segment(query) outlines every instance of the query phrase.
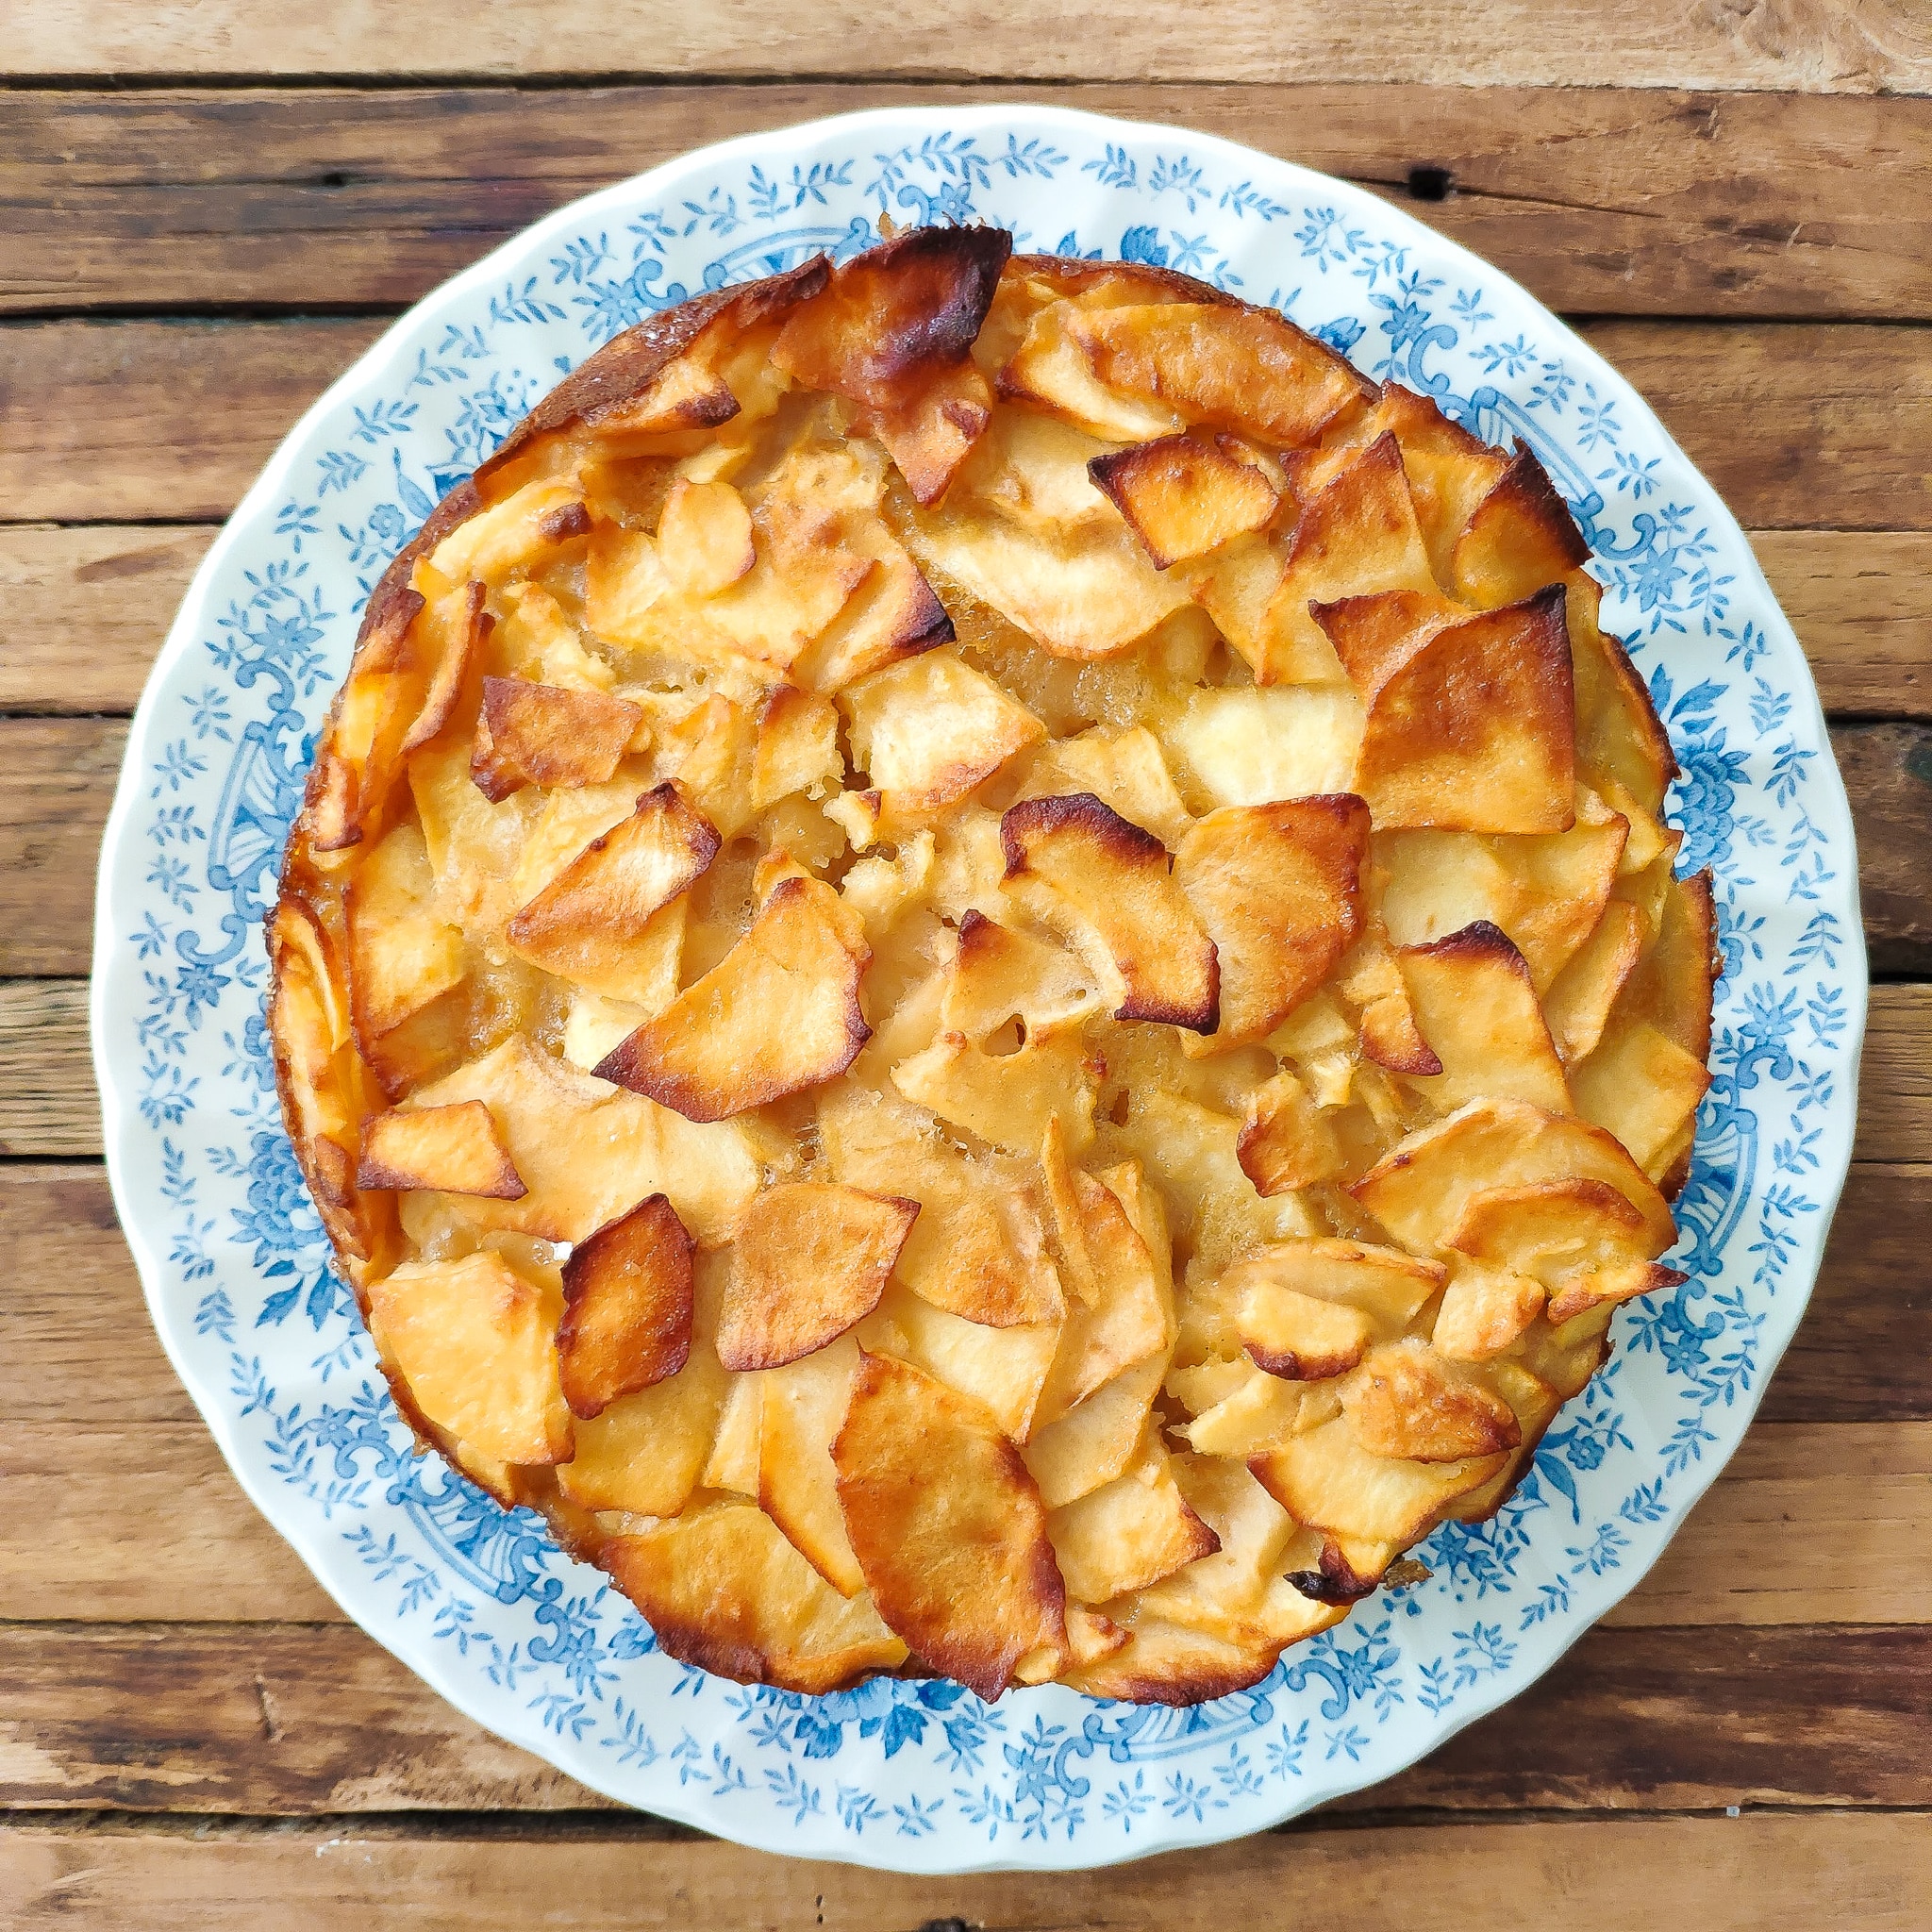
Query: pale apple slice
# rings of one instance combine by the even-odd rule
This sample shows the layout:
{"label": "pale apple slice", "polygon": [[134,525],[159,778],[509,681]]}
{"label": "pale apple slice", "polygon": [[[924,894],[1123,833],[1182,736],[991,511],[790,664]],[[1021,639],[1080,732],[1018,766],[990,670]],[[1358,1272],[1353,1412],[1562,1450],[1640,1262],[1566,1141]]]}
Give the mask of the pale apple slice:
{"label": "pale apple slice", "polygon": [[1048,1509],[1058,1508],[1093,1491],[1124,1474],[1146,1433],[1153,1403],[1167,1369],[1167,1354],[1158,1352],[1112,1378],[1051,1423],[1036,1429],[1025,1443],[1024,1457]]}
{"label": "pale apple slice", "polygon": [[1403,1139],[1349,1191],[1397,1240],[1419,1253],[1445,1246],[1470,1194],[1480,1189],[1582,1179],[1601,1181],[1623,1196],[1643,1220],[1645,1251],[1654,1256],[1670,1246],[1677,1235],[1667,1206],[1657,1188],[1613,1135],[1581,1119],[1558,1116],[1521,1100],[1478,1100]]}
{"label": "pale apple slice", "polygon": [[1124,820],[1091,793],[1025,800],[1006,811],[1000,824],[1006,862],[1004,890],[1035,916],[1065,929],[1100,967],[1110,967],[1123,991],[1115,1018],[1168,1022],[1203,1034],[1213,1030],[1219,1015],[1219,972],[1214,946],[1172,876],[1169,854],[1154,835]]}
{"label": "pale apple slice", "polygon": [[1051,1513],[1046,1525],[1068,1595],[1086,1604],[1102,1603],[1147,1586],[1220,1548],[1219,1539],[1188,1504],[1175,1482],[1167,1453],[1154,1436],[1144,1440],[1137,1460],[1123,1475]]}
{"label": "pale apple slice", "polygon": [[1445,627],[1434,634],[1386,680],[1369,707],[1353,788],[1370,803],[1377,826],[1433,826],[1477,832],[1532,834],[1563,832],[1574,822],[1575,720],[1571,650],[1559,586],[1516,605]]}
{"label": "pale apple slice", "polygon": [[1359,1310],[1371,1319],[1377,1339],[1390,1339],[1405,1330],[1447,1279],[1443,1264],[1397,1248],[1326,1236],[1279,1241],[1238,1264],[1223,1276],[1223,1290],[1237,1300],[1258,1290],[1277,1289]]}
{"label": "pale apple slice", "polygon": [[1055,1675],[1066,1660],[1065,1596],[1038,1490],[1015,1448],[977,1406],[907,1362],[864,1353],[854,1379],[850,1407],[832,1449],[847,1533],[881,1616],[921,1661],[991,1700],[998,1697],[1021,1671]]}
{"label": "pale apple slice", "polygon": [[1076,1033],[1060,1031],[1041,1039],[1030,1038],[1015,1053],[991,1054],[957,1033],[941,1033],[931,1045],[893,1065],[890,1077],[901,1095],[991,1145],[1012,1155],[1032,1152],[1050,1121],[1059,1120],[1070,1146],[1083,1150],[1092,1139],[1092,1117],[1098,1088],[1098,1064]]}
{"label": "pale apple slice", "polygon": [[757,1374],[728,1376],[729,1388],[709,1453],[698,1480],[703,1488],[728,1491],[756,1499],[758,1493],[763,1381]]}
{"label": "pale apple slice", "polygon": [[996,1327],[1059,1321],[1065,1303],[1041,1226],[1037,1173],[1028,1164],[995,1155],[968,1155],[942,1138],[926,1116],[896,1097],[848,1086],[828,1097],[819,1112],[819,1133],[836,1179],[878,1196],[914,1200],[920,1210],[896,1258],[896,1275],[923,1300],[979,1324]]}
{"label": "pale apple slice", "polygon": [[1507,1266],[1457,1259],[1452,1262],[1450,1277],[1430,1335],[1434,1345],[1444,1357],[1460,1361],[1489,1361],[1514,1346],[1546,1307],[1547,1291],[1542,1283]]}
{"label": "pale apple slice", "polygon": [[696,600],[712,596],[750,573],[756,561],[753,522],[743,499],[729,482],[720,479],[697,482],[679,475],[672,481],[661,509],[658,530],[658,555],[666,574],[681,594]]}
{"label": "pale apple slice", "polygon": [[1245,1359],[1227,1366],[1241,1377],[1234,1387],[1198,1413],[1183,1431],[1197,1453],[1245,1460],[1273,1450],[1331,1420],[1340,1413],[1339,1384],[1291,1381],[1269,1374]]}
{"label": "pale apple slice", "polygon": [[760,1505],[824,1579],[849,1599],[865,1588],[866,1581],[849,1541],[841,1510],[831,1445],[845,1419],[861,1351],[848,1335],[817,1351],[761,1374],[758,1494]]}
{"label": "pale apple slice", "polygon": [[773,888],[745,936],[721,962],[599,1063],[596,1074],[661,1103],[694,1122],[716,1122],[831,1078],[847,1067],[870,1035],[858,1005],[858,988],[871,953],[834,890],[822,882],[789,876]]}
{"label": "pale apple slice", "polygon": [[1364,724],[1359,699],[1347,687],[1241,687],[1200,689],[1191,693],[1184,708],[1156,717],[1154,727],[1176,774],[1214,806],[1245,807],[1345,792],[1352,777]]}
{"label": "pale apple slice", "polygon": [[1582,569],[1567,578],[1567,620],[1573,645],[1573,665],[1579,700],[1578,767],[1591,784],[1606,791],[1619,784],[1653,818],[1661,811],[1665,791],[1678,767],[1646,684],[1619,640],[1602,631],[1599,622],[1602,587]]}
{"label": "pale apple slice", "polygon": [[1355,1008],[1362,1057],[1373,1064],[1413,1077],[1434,1076],[1442,1073],[1442,1063],[1421,1029],[1415,1005],[1396,955],[1389,946],[1385,930],[1373,924],[1339,969],[1338,987],[1345,1001]]}
{"label": "pale apple slice", "polygon": [[488,1104],[529,1191],[517,1201],[465,1198],[461,1212],[473,1222],[558,1241],[580,1241],[634,1206],[641,1194],[662,1191],[700,1244],[724,1242],[760,1184],[763,1164],[758,1148],[744,1128],[731,1123],[697,1124],[639,1095],[623,1091],[540,1050],[522,1035],[512,1035],[481,1058],[460,1067],[411,1096],[418,1105],[440,1105],[476,1099]]}
{"label": "pale apple slice", "polygon": [[1143,725],[1118,732],[1099,727],[1047,744],[1034,758],[1017,796],[1022,799],[1056,794],[1087,792],[1098,797],[1116,813],[1173,847],[1193,821],[1169,770],[1158,738]]}
{"label": "pale apple slice", "polygon": [[505,1200],[519,1200],[527,1191],[487,1106],[479,1100],[446,1106],[393,1109],[372,1119],[364,1128],[356,1175],[357,1185],[362,1189],[427,1190]]}
{"label": "pale apple slice", "polygon": [[1094,482],[1110,498],[1144,546],[1158,569],[1197,558],[1236,537],[1266,527],[1281,500],[1263,472],[1224,444],[1179,434],[1093,458],[1089,466]]}
{"label": "pale apple slice", "polygon": [[1046,726],[989,677],[966,665],[953,650],[936,648],[875,672],[845,689],[840,699],[849,723],[853,760],[882,796],[882,814],[904,820],[917,819],[966,795],[1019,752],[1046,737]]}
{"label": "pale apple slice", "polygon": [[1637,967],[1644,947],[1643,919],[1637,906],[1614,899],[1604,907],[1599,924],[1549,986],[1541,1004],[1556,1048],[1566,1063],[1574,1063],[1590,1054],[1599,1042],[1617,997]]}
{"label": "pale apple slice", "polygon": [[623,756],[648,740],[647,717],[640,707],[602,692],[529,682],[519,678],[486,677],[472,748],[471,767],[474,783],[491,802],[499,802],[525,785],[568,789],[610,781]]}
{"label": "pale apple slice", "polygon": [[1503,1398],[1418,1338],[1407,1338],[1377,1347],[1347,1379],[1341,1391],[1342,1412],[1360,1445],[1375,1456],[1429,1463],[1457,1462],[1518,1447],[1523,1438],[1514,1413]]}
{"label": "pale apple slice", "polygon": [[384,1047],[383,1041],[425,1009],[459,1004],[447,998],[463,985],[469,971],[463,934],[436,911],[435,880],[423,832],[406,822],[388,832],[357,868],[345,896],[350,1015],[358,1046],[387,1087],[398,1093],[425,1072],[424,1054],[414,1051],[408,1033]]}
{"label": "pale apple slice", "polygon": [[588,534],[591,525],[580,491],[573,481],[538,477],[461,522],[429,553],[428,566],[446,581],[460,582],[475,577],[491,585],[551,559],[558,550]]}
{"label": "pale apple slice", "polygon": [[1442,1068],[1439,1074],[1416,1080],[1417,1090],[1443,1113],[1480,1096],[1524,1099],[1557,1114],[1573,1110],[1569,1087],[1523,956],[1499,927],[1481,922],[1429,945],[1404,950],[1398,957],[1418,1025]]}
{"label": "pale apple slice", "polygon": [[877,1671],[891,1671],[906,1661],[907,1645],[887,1628],[868,1596],[846,1599],[824,1581],[764,1512],[750,1502],[721,1501],[603,1542],[598,1559],[645,1615],[661,1648],[677,1659],[738,1681],[771,1681],[811,1695],[839,1690]]}
{"label": "pale apple slice", "polygon": [[1013,1442],[1024,1445],[1030,1438],[1041,1395],[1056,1354],[1062,1324],[1058,1319],[995,1326],[956,1314],[895,1285],[888,1290],[879,1308],[861,1327],[860,1341],[871,1349],[889,1349],[982,1407]]}
{"label": "pale apple slice", "polygon": [[1344,1171],[1345,1163],[1336,1132],[1299,1078],[1285,1069],[1256,1090],[1236,1146],[1240,1164],[1260,1195],[1268,1197],[1311,1187]]}
{"label": "pale apple slice", "polygon": [[504,935],[510,948],[531,963],[608,998],[655,1008],[666,1004],[667,980],[673,990],[684,936],[684,908],[672,905],[707,871],[720,848],[720,835],[708,820],[690,807],[676,788],[668,782],[642,795],[631,816],[592,841],[510,919]]}
{"label": "pale apple slice", "polygon": [[1252,1473],[1298,1523],[1345,1538],[1406,1545],[1417,1540],[1460,1497],[1480,1487],[1504,1465],[1505,1451],[1447,1462],[1427,1462],[1375,1455],[1359,1443],[1346,1416],[1340,1416],[1252,1461]]}
{"label": "pale apple slice", "polygon": [[699,1344],[677,1373],[646,1388],[617,1397],[593,1419],[575,1422],[574,1456],[557,1470],[558,1488],[567,1500],[584,1509],[619,1512],[634,1518],[675,1516],[691,1503],[710,1457],[724,1403],[727,1379],[708,1348]]}
{"label": "pale apple slice", "polygon": [[733,1372],[776,1368],[828,1346],[875,1307],[921,1208],[916,1201],[824,1182],[795,1182],[770,1187],[754,1201],[733,1243],[717,1342],[721,1362]]}
{"label": "pale apple slice", "polygon": [[953,622],[908,552],[881,533],[876,540],[878,561],[833,621],[794,658],[790,674],[801,688],[830,695],[875,671],[954,641]]}
{"label": "pale apple slice", "polygon": [[1608,903],[1628,835],[1627,820],[1614,814],[1600,824],[1577,823],[1571,830],[1550,835],[1486,836],[1437,831],[1375,832],[1371,857],[1385,877],[1381,909],[1391,940],[1399,947],[1432,941],[1481,920],[1500,927],[1524,955],[1540,996],[1589,938]]}
{"label": "pale apple slice", "polygon": [[1257,806],[1221,808],[1190,827],[1175,854],[1174,877],[1214,945],[1220,964],[1220,1017],[1216,1039],[1230,1044],[1261,1038],[1274,1030],[1332,972],[1359,931],[1358,877],[1369,841],[1370,810],[1360,798],[1341,794]]}
{"label": "pale apple slice", "polygon": [[569,1460],[573,1444],[573,1421],[558,1380],[555,1338],[562,1310],[560,1296],[520,1274],[501,1255],[487,1249],[454,1260],[408,1262],[370,1286],[370,1324],[376,1343],[405,1383],[410,1403],[428,1422],[483,1456],[511,1464],[552,1465]]}
{"label": "pale apple slice", "polygon": [[822,796],[826,789],[836,791],[845,776],[845,766],[838,744],[839,715],[831,701],[787,685],[773,690],[759,709],[752,772],[753,805],[761,812],[797,791]]}
{"label": "pale apple slice", "polygon": [[1294,1522],[1240,1461],[1184,1453],[1172,1457],[1170,1467],[1184,1500],[1216,1538],[1219,1547],[1143,1590],[1139,1611],[1170,1618],[1235,1641],[1242,1636],[1242,1626],[1282,1572],[1297,1531]]}
{"label": "pale apple slice", "polygon": [[1240,1304],[1236,1331],[1244,1353],[1261,1370],[1285,1381],[1323,1382],[1356,1368],[1368,1351],[1374,1332],[1372,1318],[1358,1307],[1311,1296],[1272,1281],[1257,1280],[1248,1288]]}
{"label": "pale apple slice", "polygon": [[1436,402],[1398,384],[1389,383],[1371,415],[1376,432],[1392,431],[1399,441],[1414,503],[1428,545],[1434,573],[1443,585],[1454,585],[1454,548],[1471,516],[1507,468],[1509,458],[1444,415]]}
{"label": "pale apple slice", "polygon": [[1029,1041],[1078,1025],[1101,1010],[1102,999],[1091,975],[1074,954],[968,908],[958,925],[957,948],[947,972],[941,1001],[941,1026],[978,1046],[1017,1019]]}
{"label": "pale apple slice", "polygon": [[566,1306],[557,1342],[564,1394],[575,1415],[595,1418],[613,1401],[675,1375],[691,1356],[693,1306],[692,1243],[667,1197],[659,1192],[578,1242],[562,1268]]}

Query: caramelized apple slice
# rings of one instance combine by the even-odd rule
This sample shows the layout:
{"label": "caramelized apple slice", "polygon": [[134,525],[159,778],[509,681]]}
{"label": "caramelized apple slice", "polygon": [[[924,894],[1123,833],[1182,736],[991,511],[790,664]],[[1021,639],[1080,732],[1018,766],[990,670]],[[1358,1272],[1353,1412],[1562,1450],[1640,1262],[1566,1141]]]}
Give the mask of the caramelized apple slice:
{"label": "caramelized apple slice", "polygon": [[577,787],[605,783],[614,775],[619,760],[644,733],[645,715],[638,706],[601,692],[528,682],[518,678],[486,677],[472,751],[472,775],[479,791],[497,803],[524,786]]}
{"label": "caramelized apple slice", "polygon": [[371,1120],[364,1128],[357,1174],[357,1186],[367,1189],[429,1190],[507,1200],[521,1199],[527,1191],[487,1106],[479,1100],[445,1106],[391,1110]]}
{"label": "caramelized apple slice", "polygon": [[576,1245],[562,1270],[566,1306],[557,1342],[564,1396],[577,1417],[594,1418],[617,1399],[675,1376],[685,1365],[691,1353],[693,1306],[692,1242],[668,1199],[662,1193],[650,1195],[625,1215],[603,1226]]}

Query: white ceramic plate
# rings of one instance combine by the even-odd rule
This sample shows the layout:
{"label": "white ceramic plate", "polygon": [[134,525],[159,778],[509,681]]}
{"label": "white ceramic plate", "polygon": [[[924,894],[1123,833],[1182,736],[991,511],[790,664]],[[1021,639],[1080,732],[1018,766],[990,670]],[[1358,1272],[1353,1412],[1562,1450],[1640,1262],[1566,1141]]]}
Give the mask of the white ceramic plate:
{"label": "white ceramic plate", "polygon": [[[1850,819],[1806,663],[1735,522],[1625,382],[1510,280],[1363,191],[1202,135],[1032,107],[877,111],[744,139],[708,149],[562,209],[428,297],[399,322],[296,425],[199,570],[141,702],[105,843],[99,888],[92,1023],[113,1189],[162,1341],[244,1488],[349,1614],[459,1708],[602,1792],[749,1844],[919,1872],[1081,1867],[1241,1835],[1390,1775],[1528,1684],[1636,1582],[1733,1450],[1806,1303],[1850,1151],[1866,982]],[[364,592],[446,488],[485,456],[527,407],[609,334],[695,291],[868,244],[883,213],[903,224],[973,217],[1009,225],[1023,248],[1158,261],[1281,307],[1379,376],[1398,376],[1494,441],[1526,438],[1572,504],[1685,770],[1673,808],[1688,830],[1683,869],[1715,868],[1726,967],[1693,1176],[1679,1205],[1687,1287],[1620,1314],[1615,1362],[1557,1421],[1515,1500],[1489,1525],[1441,1529],[1424,1548],[1433,1581],[1366,1604],[1251,1691],[1186,1712],[1097,1704],[1053,1687],[985,1706],[954,1685],[879,1682],[824,1700],[733,1685],[675,1664],[599,1574],[560,1556],[535,1517],[504,1514],[433,1458],[416,1458],[327,1251],[279,1124],[263,1035],[261,920],[320,719],[347,661]]]}

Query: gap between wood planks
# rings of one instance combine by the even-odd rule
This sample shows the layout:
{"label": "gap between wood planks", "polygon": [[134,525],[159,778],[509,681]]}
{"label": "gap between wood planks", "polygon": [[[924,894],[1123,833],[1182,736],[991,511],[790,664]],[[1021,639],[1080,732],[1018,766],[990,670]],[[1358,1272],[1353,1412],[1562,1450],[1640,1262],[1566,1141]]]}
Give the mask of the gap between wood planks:
{"label": "gap between wood planks", "polygon": [[[1552,308],[1584,314],[1906,319],[1932,314],[1932,101],[1909,97],[1809,96],[1590,88],[1474,89],[1459,86],[961,87],[790,83],[590,88],[566,95],[516,89],[17,93],[0,134],[0,203],[12,243],[0,266],[0,312],[208,312],[211,304],[332,310],[407,304],[564,202],[719,139],[874,106],[1039,100],[1174,125],[1175,143],[1206,131],[1371,187],[1526,285]],[[1302,245],[1291,224],[1266,231],[1264,254],[1291,283]],[[568,309],[584,291],[563,280],[541,291]]]}
{"label": "gap between wood planks", "polygon": [[[8,650],[0,658],[0,713],[46,716],[130,713],[193,572],[216,532],[208,525],[0,525],[0,603],[8,611]],[[1932,721],[1932,543],[1916,532],[1898,531],[1758,530],[1748,534],[1774,591],[1801,639],[1828,714]]]}
{"label": "gap between wood planks", "polygon": [[[227,515],[301,412],[383,329],[371,320],[285,320],[267,322],[77,322],[0,325],[0,350],[10,375],[0,390],[0,524],[217,520]],[[1743,525],[1758,529],[1932,531],[1932,470],[1910,456],[1932,443],[1932,328],[1871,323],[1707,323],[1631,320],[1583,324],[1581,331],[1646,397]],[[292,500],[319,528],[334,499]]]}
{"label": "gap between wood planks", "polygon": [[1208,8],[1101,0],[976,0],[968,8],[918,3],[885,8],[836,0],[776,16],[756,0],[716,0],[702,8],[669,8],[658,0],[611,0],[590,11],[559,0],[506,7],[454,0],[428,24],[408,0],[363,0],[354,8],[266,10],[248,0],[157,0],[142,7],[85,5],[80,0],[15,0],[0,65],[9,76],[378,75],[390,81],[409,76],[607,75],[615,59],[640,77],[853,75],[931,78],[1409,81],[1485,86],[1614,80],[1631,86],[1911,93],[1932,92],[1932,38],[1912,0],[1782,0],[1778,7],[1658,7],[1641,0],[1374,0],[1340,9],[1321,0],[1228,0]]}

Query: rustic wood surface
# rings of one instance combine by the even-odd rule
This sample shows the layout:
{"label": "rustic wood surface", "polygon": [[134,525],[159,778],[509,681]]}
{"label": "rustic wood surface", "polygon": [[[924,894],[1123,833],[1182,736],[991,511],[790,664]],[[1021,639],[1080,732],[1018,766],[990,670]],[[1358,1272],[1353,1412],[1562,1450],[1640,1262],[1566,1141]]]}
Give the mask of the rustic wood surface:
{"label": "rustic wood surface", "polygon": [[[1932,18],[1920,0],[1235,0],[1214,8],[1062,0],[796,10],[638,0],[268,8],[256,0],[13,0],[0,58],[0,1927],[452,1927],[1175,1928],[1271,1924],[1322,1898],[1352,1924],[1647,1929],[1659,1912],[1718,1927],[1920,1928],[1932,1861]],[[904,1879],[753,1854],[611,1805],[460,1717],[348,1622],[241,1493],[158,1345],[108,1192],[85,1031],[94,857],[132,707],[176,604],[221,522],[300,411],[409,303],[553,207],[706,141],[870,105],[1039,97],[1216,132],[1362,183],[1524,281],[1628,375],[1736,509],[1809,656],[1854,808],[1874,989],[1855,1159],[1812,1304],[1743,1446],[1652,1574],[1539,1685],[1390,1784],[1245,1844],[1070,1878]]]}

